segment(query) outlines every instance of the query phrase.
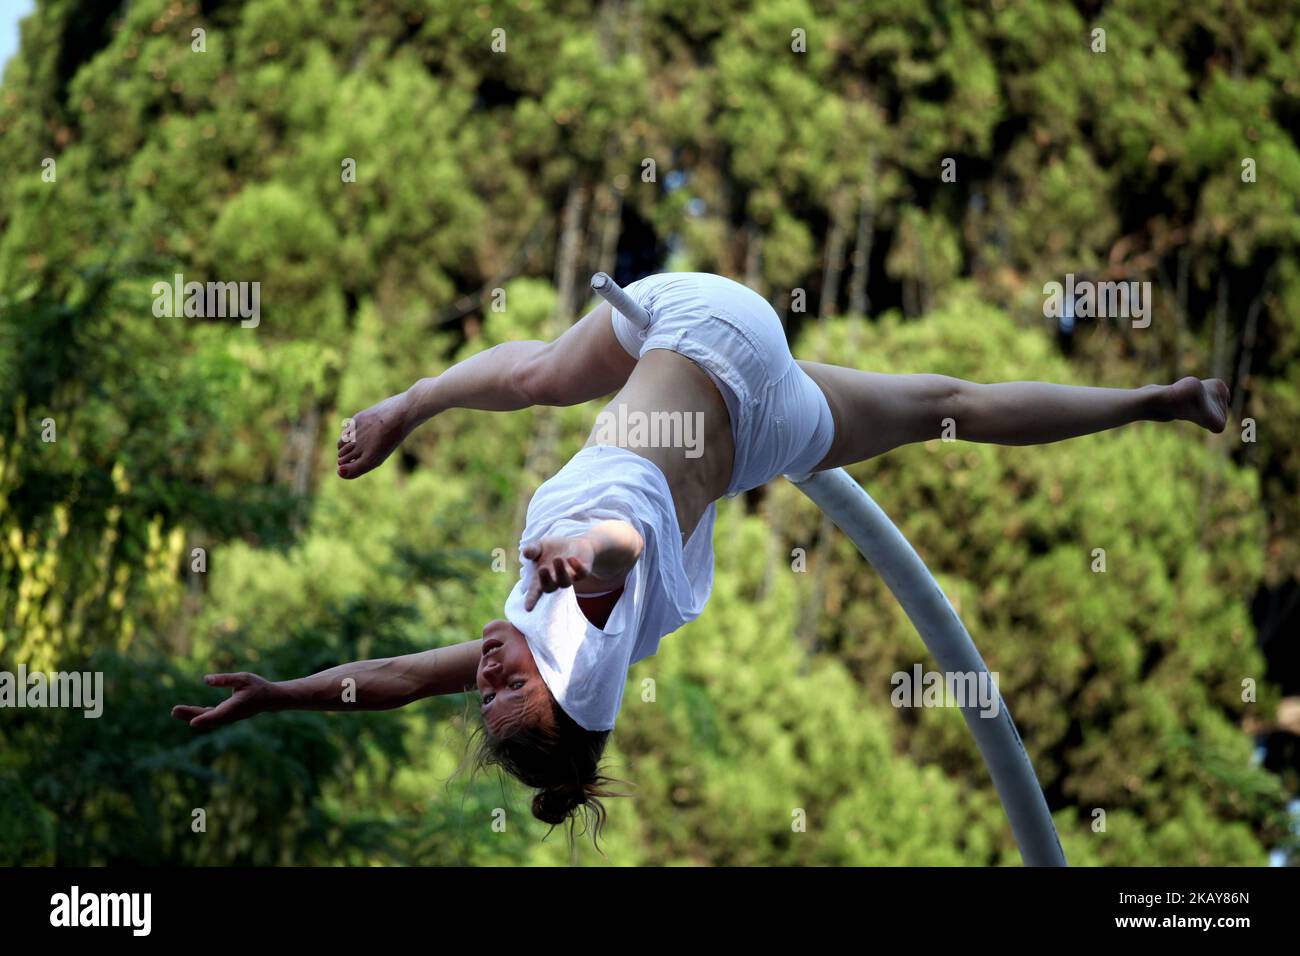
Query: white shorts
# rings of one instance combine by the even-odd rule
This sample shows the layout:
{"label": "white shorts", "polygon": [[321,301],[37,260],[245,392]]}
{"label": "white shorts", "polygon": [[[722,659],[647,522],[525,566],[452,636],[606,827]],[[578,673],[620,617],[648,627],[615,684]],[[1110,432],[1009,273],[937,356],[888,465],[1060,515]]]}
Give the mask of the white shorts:
{"label": "white shorts", "polygon": [[628,284],[625,291],[652,315],[649,330],[640,330],[625,316],[613,309],[613,328],[625,351],[638,358],[650,349],[661,348],[680,353],[703,367],[718,386],[729,411],[735,447],[735,464],[726,497],[733,497],[783,474],[809,474],[829,450],[835,433],[832,413],[821,388],[794,362],[779,318],[766,300],[746,286],[724,277],[705,273],[663,273]]}

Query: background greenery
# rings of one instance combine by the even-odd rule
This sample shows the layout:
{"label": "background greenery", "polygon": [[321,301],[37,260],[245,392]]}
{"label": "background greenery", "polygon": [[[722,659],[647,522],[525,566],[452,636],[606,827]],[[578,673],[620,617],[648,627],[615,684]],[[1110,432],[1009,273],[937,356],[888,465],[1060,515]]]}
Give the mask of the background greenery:
{"label": "background greenery", "polygon": [[[215,701],[201,674],[242,669],[285,680],[341,662],[473,639],[509,593],[523,506],[534,487],[581,445],[596,407],[439,417],[375,474],[351,484],[333,477],[334,442],[344,416],[499,340],[552,337],[585,309],[585,278],[603,268],[623,282],[662,268],[724,272],[757,287],[779,308],[798,356],[873,369],[1130,386],[1192,373],[1224,376],[1235,390],[1234,422],[1223,436],[1152,424],[1033,450],[932,442],[853,469],[936,570],[1003,685],[1075,865],[1259,864],[1288,839],[1283,803],[1296,788],[1296,739],[1274,723],[1279,698],[1299,691],[1295,641],[1300,601],[1300,13],[1286,2],[835,2],[694,0],[462,3],[451,0],[44,0],[28,20],[0,92],[0,669],[102,669],[109,691],[101,720],[66,711],[0,711],[0,861],[11,863],[565,863],[565,843],[528,816],[526,792],[492,774],[471,781],[461,767],[474,702],[450,697],[379,715],[281,714],[198,735],[167,716],[173,703]],[[1015,864],[1020,859],[974,747],[956,711],[891,709],[889,674],[928,658],[901,612],[851,548],[792,487],[780,482],[719,507],[716,587],[707,613],[635,669],[609,759],[637,796],[614,802],[603,858],[579,844],[579,862],[639,864]],[[1042,285],[1065,275],[1152,281],[1157,299],[1150,329],[1085,319],[1069,330],[1042,318]],[[150,287],[179,271],[189,280],[261,281],[263,316],[256,330],[225,319],[154,318]],[[791,573],[791,549],[807,549],[809,573]],[[207,809],[208,833],[190,832],[194,807]],[[1242,680],[1259,682],[1259,703],[1242,703]],[[1090,572],[1093,548],[1107,550],[1107,573]],[[1258,442],[1241,441],[1241,417],[1257,422]],[[207,549],[207,573],[190,571],[195,547]],[[792,809],[807,811],[807,833],[791,832]],[[957,182],[940,181],[943,159],[956,159]],[[1106,53],[1091,51],[1093,28],[1106,29]]]}

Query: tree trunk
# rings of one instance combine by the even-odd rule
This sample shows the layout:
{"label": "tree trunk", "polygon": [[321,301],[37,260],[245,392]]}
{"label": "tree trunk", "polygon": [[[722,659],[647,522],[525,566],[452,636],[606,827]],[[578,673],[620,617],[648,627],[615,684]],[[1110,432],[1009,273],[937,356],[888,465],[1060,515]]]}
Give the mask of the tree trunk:
{"label": "tree trunk", "polygon": [[825,575],[813,570],[825,568],[831,557],[831,542],[838,531],[823,512],[813,553],[805,555],[809,565],[805,573],[812,575],[811,593],[805,604],[797,630],[798,642],[803,645],[808,654],[815,654],[819,650],[817,634],[826,599]]}
{"label": "tree trunk", "polygon": [[552,319],[566,319],[571,322],[575,307],[575,280],[577,267],[582,258],[583,236],[582,224],[589,191],[588,183],[583,179],[571,184],[563,215],[560,241],[556,259],[555,284],[557,291],[556,311]]}
{"label": "tree trunk", "polygon": [[1211,375],[1222,379],[1225,360],[1224,355],[1228,321],[1228,286],[1226,280],[1221,273],[1217,283],[1217,298],[1211,360]]}
{"label": "tree trunk", "polygon": [[[1219,378],[1223,377],[1224,354],[1228,320],[1228,282],[1221,273],[1217,283],[1217,299],[1211,363],[1211,376]],[[1203,473],[1199,517],[1200,540],[1205,547],[1210,547],[1208,518],[1209,504],[1218,484],[1217,475],[1213,469],[1208,469]],[[1226,461],[1228,451],[1224,442],[1215,440],[1219,437],[1208,433],[1204,439],[1208,446],[1217,444],[1219,458]]]}
{"label": "tree trunk", "polygon": [[290,487],[296,495],[305,496],[310,490],[312,475],[315,469],[322,410],[313,402],[287,430],[276,470],[277,481]]}
{"label": "tree trunk", "polygon": [[[559,329],[573,323],[575,292],[575,273],[582,258],[583,214],[586,207],[589,184],[583,179],[572,182],[565,204],[556,259],[554,283],[557,289],[556,308],[543,331],[543,338],[549,341],[557,337]],[[554,465],[554,450],[558,439],[559,425],[553,409],[539,408],[534,411],[535,437],[529,444],[523,467],[523,486],[528,487],[532,481]],[[527,499],[522,495],[516,507],[514,526],[521,535],[526,517]]]}
{"label": "tree trunk", "polygon": [[599,247],[593,271],[604,271],[613,276],[616,266],[617,247],[621,232],[621,219],[623,199],[622,192],[612,185],[606,194],[602,207]]}
{"label": "tree trunk", "polygon": [[[731,177],[724,176],[718,184],[718,209],[716,213],[722,233],[719,245],[719,259],[716,271],[720,274],[728,276],[740,276],[742,269],[742,259],[739,247],[744,238],[731,228],[732,217],[736,191],[733,190]],[[718,168],[724,168],[725,160],[719,149],[711,151],[712,161],[718,164]]]}
{"label": "tree trunk", "polygon": [[1232,387],[1233,396],[1232,417],[1230,421],[1239,423],[1244,406],[1247,379],[1250,375],[1257,332],[1258,320],[1264,301],[1264,292],[1262,288],[1252,300],[1248,310],[1243,337],[1241,353]]}
{"label": "tree trunk", "polygon": [[756,223],[747,219],[746,229],[745,284],[750,288],[766,298],[766,290],[762,274],[762,246],[763,236]]}
{"label": "tree trunk", "polygon": [[848,312],[852,315],[865,316],[870,306],[867,291],[870,268],[870,260],[874,230],[874,202],[872,198],[870,186],[863,186],[860,195],[858,222],[852,261],[849,289]]}
{"label": "tree trunk", "polygon": [[847,228],[846,221],[848,203],[842,189],[837,191],[831,203],[831,215],[830,228],[824,251],[823,281],[819,305],[819,318],[825,318],[838,313],[837,303],[843,266],[845,244]]}
{"label": "tree trunk", "polygon": [[1175,330],[1172,362],[1173,380],[1177,381],[1181,376],[1181,355],[1183,335],[1187,322],[1188,296],[1188,284],[1190,264],[1190,247],[1184,244],[1179,253],[1176,283],[1176,292],[1177,304],[1175,314]]}
{"label": "tree trunk", "polygon": [[917,271],[917,301],[920,315],[928,314],[930,305],[928,270],[924,230],[919,227],[915,232]]}

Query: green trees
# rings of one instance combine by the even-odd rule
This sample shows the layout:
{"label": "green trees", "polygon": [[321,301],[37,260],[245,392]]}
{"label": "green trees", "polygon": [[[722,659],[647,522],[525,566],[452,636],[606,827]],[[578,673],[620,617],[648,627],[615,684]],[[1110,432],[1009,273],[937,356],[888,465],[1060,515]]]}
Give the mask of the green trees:
{"label": "green trees", "polygon": [[[49,0],[28,20],[0,96],[0,548],[0,667],[101,668],[111,677],[106,717],[0,712],[0,858],[48,862],[565,862],[516,789],[457,776],[473,702],[454,698],[387,715],[280,715],[199,739],[166,716],[170,703],[207,699],[199,674],[245,668],[283,679],[350,658],[470,639],[499,609],[513,577],[522,500],[589,429],[592,407],[435,419],[380,471],[353,485],[332,478],[332,442],[346,415],[496,340],[552,335],[580,309],[587,275],[635,260],[727,272],[762,290],[788,322],[797,355],[875,369],[1128,385],[1190,373],[1223,375],[1235,388],[1234,425],[1218,440],[1157,425],[1031,450],[940,443],[902,450],[857,471],[935,569],[1002,682],[1074,860],[1081,863],[1255,863],[1277,838],[1278,780],[1253,767],[1242,717],[1266,717],[1277,696],[1256,643],[1277,662],[1299,587],[1300,296],[1295,14],[1258,5],[1112,4],[1090,22],[1071,4],[556,4],[328,3]],[[888,708],[889,674],[925,660],[919,640],[857,555],[792,489],[778,484],[721,512],[716,590],[707,614],[634,671],[611,756],[638,796],[615,803],[608,852],[617,863],[980,863],[1018,859],[979,761],[955,712]],[[1153,282],[1157,303],[1149,330],[1081,321],[1062,360],[1042,315],[1042,285],[1065,275]],[[259,282],[262,321],[155,316],[150,289],[179,272],[188,280]],[[1242,702],[1243,680],[1259,683],[1259,703]],[[191,829],[194,809],[208,810],[208,834]],[[809,572],[791,570],[793,548],[807,552]]]}

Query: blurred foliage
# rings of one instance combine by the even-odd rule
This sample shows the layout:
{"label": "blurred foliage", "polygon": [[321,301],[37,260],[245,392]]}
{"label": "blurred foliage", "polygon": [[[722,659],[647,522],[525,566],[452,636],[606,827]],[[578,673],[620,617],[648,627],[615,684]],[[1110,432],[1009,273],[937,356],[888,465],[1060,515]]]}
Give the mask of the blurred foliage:
{"label": "blurred foliage", "polygon": [[[872,369],[1126,386],[1195,372],[1228,378],[1259,441],[1152,424],[1033,450],[932,442],[854,468],[940,576],[1004,689],[1075,864],[1257,864],[1286,837],[1279,807],[1296,782],[1258,767],[1243,721],[1269,721],[1280,693],[1300,690],[1300,663],[1286,649],[1300,601],[1300,167],[1300,12],[1281,2],[832,3],[806,0],[455,4],[438,0],[45,0],[26,21],[0,99],[0,325],[0,669],[102,670],[108,702],[97,721],[73,711],[0,711],[0,863],[567,863],[569,850],[527,814],[527,795],[511,782],[462,772],[473,703],[457,696],[379,715],[280,714],[198,736],[167,716],[171,704],[216,701],[203,672],[251,669],[273,679],[476,637],[511,585],[522,501],[584,437],[595,407],[440,416],[362,483],[332,480],[333,442],[344,416],[497,341],[551,336],[583,306],[569,290],[599,267],[626,281],[659,263],[740,277],[773,300],[801,357]],[[607,861],[670,864],[1012,864],[1019,858],[979,757],[956,711],[889,707],[890,673],[928,659],[910,624],[847,542],[792,487],[779,483],[720,507],[715,590],[707,613],[634,670],[608,760],[637,796],[613,802]],[[1041,287],[1067,274],[1155,284],[1152,328],[1085,320],[1067,330],[1043,322]],[[179,273],[188,281],[260,281],[261,323],[156,316],[152,288]],[[793,548],[809,551],[809,574],[789,573]],[[1241,702],[1245,679],[1260,683],[1259,703]]]}

